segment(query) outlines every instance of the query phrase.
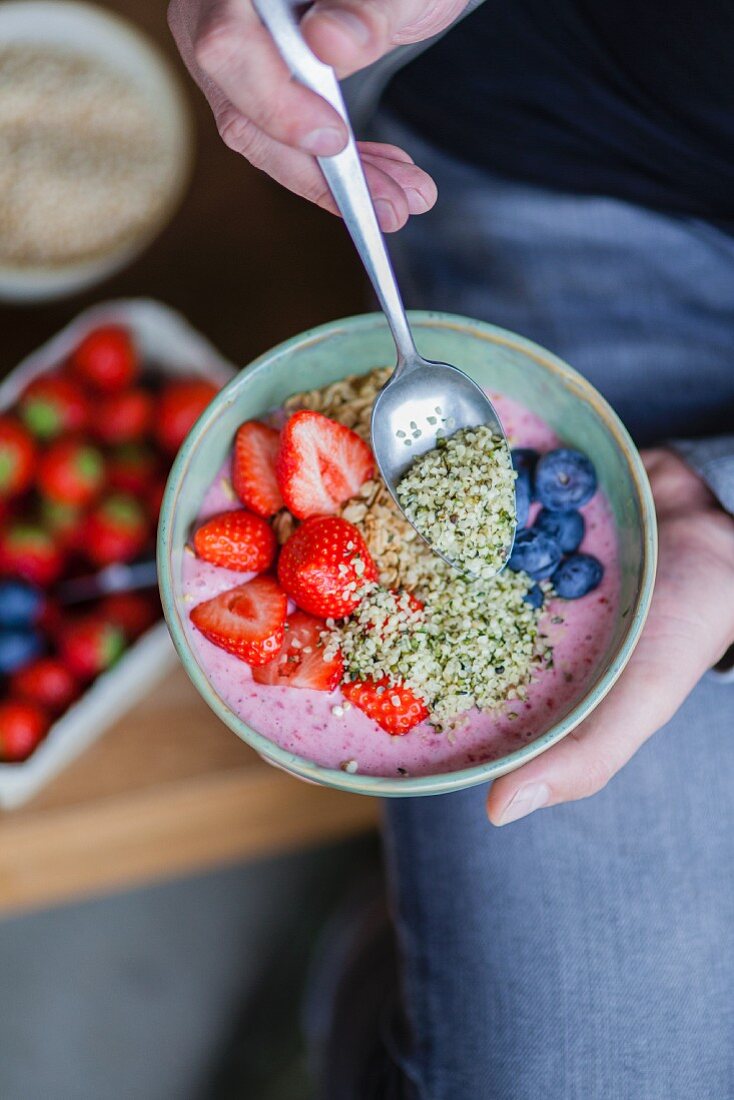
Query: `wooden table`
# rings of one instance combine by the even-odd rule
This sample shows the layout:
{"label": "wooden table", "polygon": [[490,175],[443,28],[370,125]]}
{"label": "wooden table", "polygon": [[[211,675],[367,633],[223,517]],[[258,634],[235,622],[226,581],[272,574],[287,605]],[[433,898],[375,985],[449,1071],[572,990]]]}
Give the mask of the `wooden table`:
{"label": "wooden table", "polygon": [[[301,783],[268,766],[218,722],[179,670],[26,807],[0,817],[0,910],[55,902],[329,837],[372,826],[377,812],[373,800],[340,794]],[[176,66],[188,91],[197,131],[197,161],[189,193],[171,225],[133,266],[90,292],[48,305],[19,308],[0,306],[0,374],[6,371],[90,303],[118,296],[153,296],[178,308],[236,364],[245,364],[266,348],[311,325],[365,309],[364,287],[346,235],[337,221],[285,192],[222,146],[205,103],[181,66],[165,25],[165,5],[144,0],[114,0],[104,5],[130,18],[157,40]]]}
{"label": "wooden table", "polygon": [[42,905],[189,872],[251,856],[285,850],[375,827],[377,801],[303,783],[265,763],[215,718],[179,669],[26,806],[0,818],[0,911]]}

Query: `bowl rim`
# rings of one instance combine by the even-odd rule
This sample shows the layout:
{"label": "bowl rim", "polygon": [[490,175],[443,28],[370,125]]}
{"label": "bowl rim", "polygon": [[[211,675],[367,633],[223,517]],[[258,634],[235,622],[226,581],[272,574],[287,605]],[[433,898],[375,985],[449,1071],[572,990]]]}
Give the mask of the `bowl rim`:
{"label": "bowl rim", "polygon": [[[21,303],[61,297],[102,281],[134,261],[161,233],[171,221],[182,201],[190,182],[195,158],[195,129],[184,86],[172,63],[156,41],[142,28],[121,13],[109,10],[89,0],[53,0],[54,18],[88,21],[90,27],[101,26],[123,37],[143,62],[166,86],[180,139],[176,146],[176,160],[168,189],[159,209],[142,224],[134,235],[121,240],[112,249],[67,262],[30,264],[0,263],[0,296],[4,301]],[[41,14],[52,5],[48,0],[5,0],[0,15],[12,17],[13,13]],[[21,39],[39,44],[54,42],[47,34]],[[80,53],[89,53],[88,48],[81,48]]]}
{"label": "bowl rim", "polygon": [[408,314],[413,325],[468,332],[492,344],[520,350],[577,390],[579,398],[591,404],[624,454],[635,489],[641,517],[642,574],[623,640],[612,660],[566,716],[538,738],[498,759],[451,772],[415,776],[393,777],[353,773],[321,766],[281,747],[240,719],[213,690],[196,658],[176,609],[171,562],[172,518],[180,496],[181,486],[200,440],[218,418],[221,407],[231,401],[232,390],[247,376],[265,370],[297,349],[329,339],[337,332],[358,332],[387,324],[382,313],[361,314],[331,321],[298,334],[260,355],[223,388],[192,428],[171,469],[162,504],[157,543],[158,573],[164,614],[174,645],[193,684],[218,717],[266,760],[303,779],[351,792],[386,797],[399,797],[448,793],[492,780],[527,763],[559,741],[586,719],[612,688],[631,657],[647,617],[653,590],[657,560],[657,532],[654,502],[644,466],[631,437],[614,410],[589,382],[561,359],[529,340],[492,324],[457,314],[413,309]]}

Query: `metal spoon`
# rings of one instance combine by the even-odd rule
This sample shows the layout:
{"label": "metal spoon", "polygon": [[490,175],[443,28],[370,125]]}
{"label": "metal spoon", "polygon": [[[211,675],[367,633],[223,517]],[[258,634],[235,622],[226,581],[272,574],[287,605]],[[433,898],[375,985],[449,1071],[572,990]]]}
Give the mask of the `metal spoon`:
{"label": "metal spoon", "polygon": [[[375,402],[371,423],[372,447],[381,473],[394,500],[401,507],[396,495],[396,486],[416,456],[436,447],[439,434],[450,435],[459,429],[487,425],[508,444],[498,414],[483,390],[461,370],[447,363],[426,360],[418,353],[365,179],[340,87],[333,69],[316,58],[303,39],[297,17],[304,5],[296,0],[253,0],[254,6],[295,79],[328,101],[344,121],[348,135],[347,146],[336,156],[316,158],[363,263],[392,332],[397,351],[397,367]],[[512,538],[501,559],[503,568],[512,549]]]}

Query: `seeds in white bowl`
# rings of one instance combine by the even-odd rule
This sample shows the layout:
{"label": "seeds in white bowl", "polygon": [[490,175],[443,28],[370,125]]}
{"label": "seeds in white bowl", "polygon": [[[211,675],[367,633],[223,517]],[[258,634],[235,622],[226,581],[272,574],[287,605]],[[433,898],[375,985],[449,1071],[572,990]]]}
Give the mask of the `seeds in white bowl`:
{"label": "seeds in white bowl", "polygon": [[488,578],[495,575],[504,564],[507,548],[511,544],[515,521],[515,477],[509,450],[504,440],[486,425],[461,429],[448,438],[439,438],[435,448],[417,457],[397,486],[397,495],[406,515],[431,546],[460,568],[475,576]]}
{"label": "seeds in white bowl", "polygon": [[0,48],[0,264],[11,267],[59,267],[104,255],[135,239],[156,221],[168,198],[179,162],[174,135],[166,133],[153,103],[120,72],[93,57],[59,47],[17,43]]}

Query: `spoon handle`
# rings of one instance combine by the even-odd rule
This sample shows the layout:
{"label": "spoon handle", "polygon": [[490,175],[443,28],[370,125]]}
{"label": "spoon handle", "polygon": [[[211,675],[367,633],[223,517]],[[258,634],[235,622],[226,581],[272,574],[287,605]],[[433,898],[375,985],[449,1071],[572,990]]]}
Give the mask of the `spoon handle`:
{"label": "spoon handle", "polygon": [[303,5],[295,0],[253,0],[253,4],[289,69],[298,81],[325,99],[339,113],[347,129],[348,140],[344,149],[334,156],[317,158],[319,165],[356,247],[389,324],[398,352],[398,370],[418,357],[400,293],[370,195],[339,84],[332,68],[315,57],[302,36],[296,13]]}

